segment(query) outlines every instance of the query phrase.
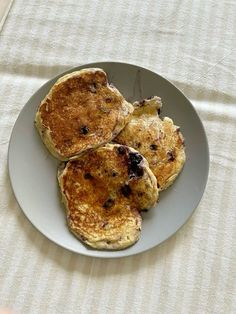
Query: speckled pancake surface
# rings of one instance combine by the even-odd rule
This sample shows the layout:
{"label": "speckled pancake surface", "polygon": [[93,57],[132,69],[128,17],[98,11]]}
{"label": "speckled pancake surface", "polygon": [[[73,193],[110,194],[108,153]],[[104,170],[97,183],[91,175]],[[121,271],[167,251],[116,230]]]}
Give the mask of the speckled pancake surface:
{"label": "speckled pancake surface", "polygon": [[107,144],[104,146],[100,147],[95,150],[81,156],[77,159],[69,161],[64,168],[59,168],[58,175],[59,184],[62,196],[62,200],[66,208],[68,225],[71,232],[87,245],[97,249],[122,249],[132,245],[139,239],[141,229],[142,219],[140,213],[141,210],[146,210],[154,206],[158,198],[158,191],[155,177],[149,168],[147,161],[134,149],[122,145],[114,144]]}
{"label": "speckled pancake surface", "polygon": [[52,154],[57,158],[61,160],[67,160],[75,157],[88,149],[95,148],[112,140],[126,125],[133,110],[133,106],[127,102],[118,90],[113,86],[109,85],[106,73],[102,69],[96,68],[88,68],[73,72],[62,77],[56,82],[40,105],[36,114],[35,122],[44,143]]}
{"label": "speckled pancake surface", "polygon": [[161,99],[155,95],[154,97],[138,102],[134,102],[134,111],[131,120],[127,125],[115,139],[115,142],[133,147],[139,151],[147,160],[151,169],[156,177],[159,190],[163,190],[172,184],[182,169],[186,159],[184,145],[184,139],[179,127],[175,125],[171,118],[166,117],[162,119],[159,116],[160,110],[162,106]]}

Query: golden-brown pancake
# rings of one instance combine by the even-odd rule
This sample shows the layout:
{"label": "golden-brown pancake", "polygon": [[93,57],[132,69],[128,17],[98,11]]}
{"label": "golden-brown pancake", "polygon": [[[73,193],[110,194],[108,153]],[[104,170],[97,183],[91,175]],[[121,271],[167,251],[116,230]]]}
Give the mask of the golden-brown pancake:
{"label": "golden-brown pancake", "polygon": [[115,144],[106,144],[106,145],[84,154],[77,159],[69,161],[63,169],[59,168],[58,175],[59,184],[62,196],[62,200],[66,208],[68,225],[71,232],[83,242],[92,247],[98,249],[123,249],[135,243],[139,238],[141,230],[141,224],[142,220],[139,211],[151,208],[156,202],[158,198],[158,192],[156,179],[151,171],[145,158],[135,150],[126,146]]}
{"label": "golden-brown pancake", "polygon": [[133,110],[133,106],[127,102],[118,90],[113,86],[109,85],[106,74],[102,69],[94,68],[89,68],[73,72],[62,77],[57,81],[40,105],[36,114],[35,122],[44,143],[52,154],[57,158],[61,160],[67,160],[75,157],[88,149],[95,148],[112,140],[126,125]]}
{"label": "golden-brown pancake", "polygon": [[184,139],[179,127],[174,125],[173,121],[166,116],[162,121],[159,116],[159,112],[162,105],[159,97],[156,96],[133,104],[135,108],[132,117],[130,121],[114,140],[115,142],[133,147],[139,151],[147,160],[151,169],[156,177],[159,190],[163,190],[172,184],[180,172],[185,162],[185,158]]}

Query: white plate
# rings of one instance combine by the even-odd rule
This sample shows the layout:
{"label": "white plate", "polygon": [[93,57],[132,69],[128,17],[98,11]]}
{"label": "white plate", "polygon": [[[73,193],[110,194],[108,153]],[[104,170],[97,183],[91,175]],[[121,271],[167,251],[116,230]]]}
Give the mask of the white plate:
{"label": "white plate", "polygon": [[[22,110],[14,126],[9,146],[9,153],[8,157],[10,178],[17,201],[25,214],[34,226],[44,235],[59,245],[72,251],[90,256],[111,258],[127,256],[139,253],[158,245],[176,232],[189,218],[198,204],[204,191],[208,175],[209,163],[209,156],[207,140],[202,123],[189,100],[174,86],[164,78],[146,69],[130,64],[111,62],[102,62],[81,66],[70,70],[49,81],[44,85],[31,97]],[[109,79],[123,94],[130,101],[138,100],[156,94],[162,98],[163,105],[162,116],[170,116],[176,124],[180,126],[185,138],[187,160],[183,170],[172,186],[160,194],[160,200],[157,206],[144,215],[142,231],[140,240],[130,248],[119,251],[99,251],[86,247],[70,233],[66,225],[65,212],[60,200],[56,177],[58,161],[52,157],[43,144],[34,126],[34,118],[39,104],[59,77],[67,73],[86,67],[101,67],[107,72]]]}

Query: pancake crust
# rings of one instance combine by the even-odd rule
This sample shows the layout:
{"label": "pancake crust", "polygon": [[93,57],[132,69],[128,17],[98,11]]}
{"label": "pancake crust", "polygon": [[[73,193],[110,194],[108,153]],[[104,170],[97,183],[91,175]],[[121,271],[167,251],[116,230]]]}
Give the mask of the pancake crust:
{"label": "pancake crust", "polygon": [[158,114],[162,105],[160,97],[154,96],[153,98],[144,100],[140,102],[136,102],[133,104],[135,109],[132,116],[131,120],[116,138],[114,141],[118,143],[130,146],[138,150],[147,160],[151,169],[156,177],[159,190],[163,190],[172,184],[180,172],[185,162],[185,158],[184,139],[179,127],[174,125],[173,121],[170,118],[166,117],[162,120],[160,119]]}
{"label": "pancake crust", "polygon": [[59,168],[58,175],[59,184],[62,196],[62,200],[66,208],[68,225],[71,232],[83,242],[92,247],[98,249],[116,250],[125,248],[133,244],[139,239],[142,219],[141,220],[140,210],[151,208],[156,202],[158,198],[158,191],[155,177],[149,168],[147,161],[136,150],[122,145],[114,144],[107,144],[81,156],[77,159],[69,161],[66,165],[64,169]]}
{"label": "pancake crust", "polygon": [[73,72],[62,77],[57,81],[40,105],[36,114],[35,123],[44,143],[52,154],[57,158],[61,160],[67,160],[75,157],[88,149],[95,148],[112,140],[124,127],[129,121],[130,115],[133,111],[133,106],[127,102],[115,87],[108,84],[107,75],[102,69],[94,68],[88,68],[82,70]]}

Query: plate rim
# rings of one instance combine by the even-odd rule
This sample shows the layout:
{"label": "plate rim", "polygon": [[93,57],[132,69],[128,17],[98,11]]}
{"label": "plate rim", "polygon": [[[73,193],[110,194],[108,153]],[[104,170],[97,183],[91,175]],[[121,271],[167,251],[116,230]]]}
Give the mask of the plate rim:
{"label": "plate rim", "polygon": [[[13,193],[16,201],[20,209],[31,224],[38,232],[51,241],[55,244],[62,248],[74,253],[93,258],[111,259],[116,258],[121,258],[133,256],[143,253],[156,247],[165,242],[174,236],[190,219],[201,201],[207,186],[209,176],[210,160],[210,156],[209,145],[207,135],[202,121],[197,111],[192,103],[186,95],[174,84],[169,80],[163,76],[157,73],[153,70],[147,67],[140,66],[136,64],[119,61],[96,61],[69,68],[69,69],[58,74],[53,77],[46,80],[29,98],[20,110],[12,128],[11,133],[9,140],[7,155],[7,165],[10,182]],[[14,185],[12,178],[11,170],[10,157],[12,145],[12,140],[17,123],[31,99],[34,98],[37,93],[45,88],[47,84],[69,73],[85,68],[94,67],[98,67],[98,63],[102,69],[102,64],[120,64],[123,66],[129,66],[146,71],[150,72],[154,75],[159,77],[159,79],[163,80],[173,88],[177,90],[181,95],[187,101],[194,113],[202,130],[204,138],[204,142],[206,146],[205,155],[206,153],[206,167],[207,171],[204,177],[204,183],[201,187],[201,191],[195,204],[192,210],[183,223],[172,233],[162,241],[160,243],[149,246],[136,252],[131,252],[124,250],[108,250],[110,251],[102,250],[88,250],[84,252],[78,252],[77,250],[68,247],[58,242],[50,235],[46,234],[30,219],[20,203],[21,203],[17,196],[15,192]],[[101,256],[99,256],[99,252],[108,253]],[[111,255],[115,252],[119,252],[119,255]],[[90,254],[95,251],[98,254]]]}

